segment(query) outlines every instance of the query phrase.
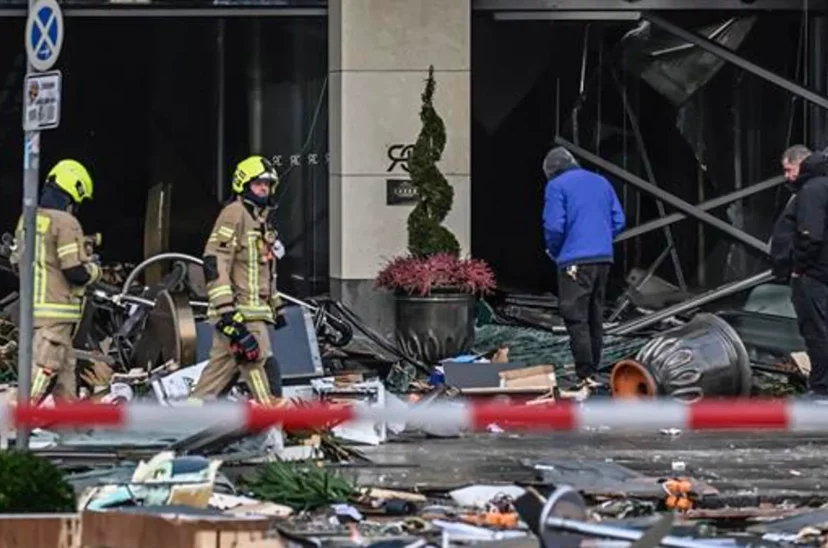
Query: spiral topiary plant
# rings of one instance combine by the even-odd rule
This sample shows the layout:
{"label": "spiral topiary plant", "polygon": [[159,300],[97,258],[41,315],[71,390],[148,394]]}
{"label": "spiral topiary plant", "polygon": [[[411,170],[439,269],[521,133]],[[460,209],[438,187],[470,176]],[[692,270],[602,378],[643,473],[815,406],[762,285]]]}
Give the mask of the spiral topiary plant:
{"label": "spiral topiary plant", "polygon": [[55,513],[74,512],[76,508],[76,501],[73,489],[66,481],[58,468],[48,460],[37,456],[28,451],[0,451],[0,513]]}
{"label": "spiral topiary plant", "polygon": [[412,184],[417,189],[418,203],[408,217],[408,250],[414,257],[425,257],[440,253],[448,253],[457,257],[460,252],[460,244],[451,231],[441,225],[452,207],[454,190],[437,167],[446,145],[446,130],[444,122],[433,106],[433,98],[436,86],[432,67],[430,65],[425,89],[422,95],[422,104],[420,116],[423,125],[409,160],[409,170]]}

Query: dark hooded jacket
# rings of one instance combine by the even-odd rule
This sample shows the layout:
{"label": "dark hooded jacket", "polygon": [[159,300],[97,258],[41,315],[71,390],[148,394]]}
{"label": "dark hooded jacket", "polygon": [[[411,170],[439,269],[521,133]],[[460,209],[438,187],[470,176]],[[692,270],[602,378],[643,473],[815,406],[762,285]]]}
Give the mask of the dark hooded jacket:
{"label": "dark hooded jacket", "polygon": [[776,222],[773,229],[770,245],[770,253],[773,275],[777,280],[787,282],[791,274],[794,239],[796,232],[796,196],[794,193],[790,198]]}
{"label": "dark hooded jacket", "polygon": [[796,195],[790,200],[775,226],[771,247],[771,253],[775,273],[781,277],[790,272],[811,277],[828,284],[828,157],[817,151],[806,158],[802,163],[799,176],[790,186]]}

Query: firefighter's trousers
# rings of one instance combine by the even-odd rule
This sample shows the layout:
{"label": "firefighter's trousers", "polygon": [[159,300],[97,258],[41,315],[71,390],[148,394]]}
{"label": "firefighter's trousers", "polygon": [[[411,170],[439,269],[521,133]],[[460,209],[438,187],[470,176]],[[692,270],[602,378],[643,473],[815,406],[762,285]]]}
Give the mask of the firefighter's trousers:
{"label": "firefighter's trousers", "polygon": [[35,328],[32,347],[33,358],[31,398],[33,404],[38,405],[50,392],[56,399],[73,400],[77,398],[76,385],[76,360],[72,352],[74,324],[62,323],[49,326]]}
{"label": "firefighter's trousers", "polygon": [[217,397],[229,386],[237,372],[241,374],[255,400],[259,403],[265,405],[271,405],[271,393],[265,368],[265,364],[272,354],[266,322],[260,321],[245,322],[246,327],[256,340],[259,346],[260,354],[259,359],[253,362],[241,362],[236,359],[230,347],[230,339],[218,332],[214,332],[208,364],[205,368],[192,391],[191,398],[198,400]]}

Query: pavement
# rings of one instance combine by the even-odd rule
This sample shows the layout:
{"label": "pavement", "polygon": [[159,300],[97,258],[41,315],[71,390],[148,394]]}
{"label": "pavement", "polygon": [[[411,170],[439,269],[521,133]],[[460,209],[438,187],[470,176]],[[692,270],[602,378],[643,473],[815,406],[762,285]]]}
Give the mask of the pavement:
{"label": "pavement", "polygon": [[[427,487],[447,490],[459,486],[485,482],[505,483],[537,480],[536,472],[528,464],[550,461],[573,463],[595,461],[619,464],[648,476],[685,475],[708,482],[735,504],[748,506],[764,502],[778,503],[785,500],[818,504],[828,500],[828,435],[757,432],[683,432],[677,435],[659,433],[628,435],[608,433],[490,434],[484,433],[451,439],[408,438],[379,446],[360,449],[377,464],[356,470],[357,481],[397,488]],[[679,472],[674,471],[674,462],[683,463],[686,468]]]}

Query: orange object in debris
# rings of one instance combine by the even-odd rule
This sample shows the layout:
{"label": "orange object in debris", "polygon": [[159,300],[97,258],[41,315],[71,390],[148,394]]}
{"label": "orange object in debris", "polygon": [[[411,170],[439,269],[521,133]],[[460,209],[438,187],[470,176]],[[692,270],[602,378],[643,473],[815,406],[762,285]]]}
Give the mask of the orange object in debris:
{"label": "orange object in debris", "polygon": [[654,398],[657,394],[657,385],[655,380],[649,371],[641,364],[633,360],[628,359],[618,362],[612,369],[610,380],[610,386],[613,397],[626,399],[647,398]]}
{"label": "orange object in debris", "polygon": [[664,488],[669,494],[682,495],[690,493],[692,489],[692,482],[686,478],[673,478],[665,481],[664,484]]}
{"label": "orange object in debris", "polygon": [[486,514],[486,522],[488,525],[506,528],[516,528],[519,521],[518,513],[509,513],[491,512]]}
{"label": "orange object in debris", "polygon": [[679,478],[670,478],[663,481],[662,485],[667,495],[665,502],[665,506],[671,510],[687,511],[693,508],[695,499],[697,495],[692,489],[692,481],[688,478],[681,477]]}
{"label": "orange object in debris", "polygon": [[488,512],[484,514],[471,514],[462,516],[462,520],[473,525],[503,528],[516,528],[519,522],[519,517],[517,513],[513,512],[509,513],[493,512]]}
{"label": "orange object in debris", "polygon": [[688,511],[694,507],[693,501],[689,498],[682,496],[669,495],[665,501],[665,505],[669,510],[673,510]]}

